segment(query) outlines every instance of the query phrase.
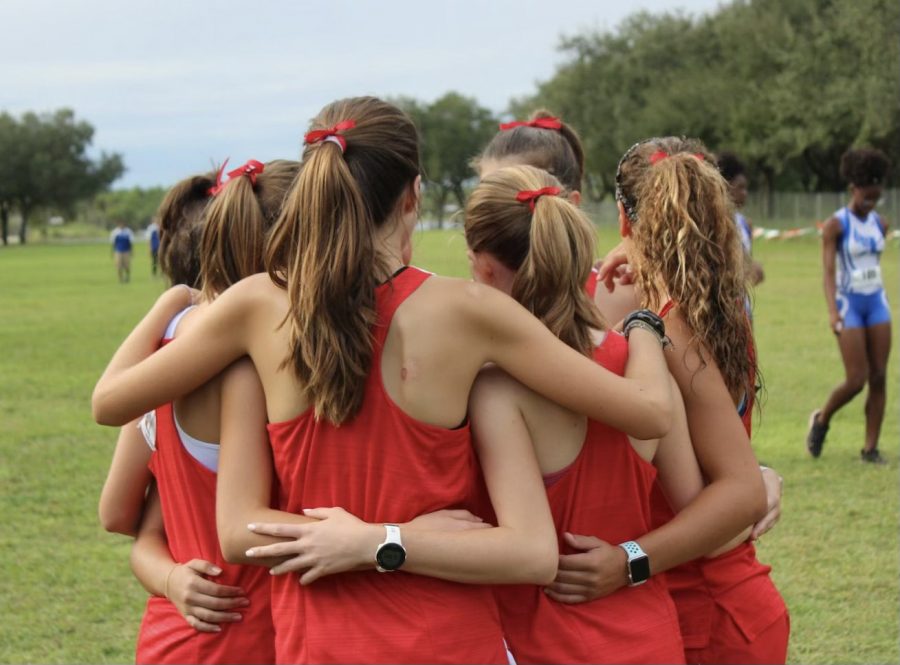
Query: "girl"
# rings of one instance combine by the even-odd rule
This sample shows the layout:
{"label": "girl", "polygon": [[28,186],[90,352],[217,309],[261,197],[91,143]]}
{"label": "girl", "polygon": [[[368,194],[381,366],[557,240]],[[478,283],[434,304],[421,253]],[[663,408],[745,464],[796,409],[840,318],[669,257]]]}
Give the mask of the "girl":
{"label": "girl", "polygon": [[717,160],[719,171],[728,184],[730,195],[735,207],[734,219],[744,251],[745,263],[749,272],[749,280],[752,286],[756,286],[764,280],[764,272],[760,263],[752,259],[753,230],[749,220],[740,211],[746,202],[748,191],[748,183],[745,164],[734,153],[724,152],[718,155]]}
{"label": "girl", "polygon": [[[546,170],[557,177],[568,192],[568,199],[578,206],[584,171],[584,150],[576,132],[565,123],[540,109],[528,120],[504,124],[482,153],[473,163],[482,179],[504,165],[527,164]],[[577,574],[599,575],[600,583],[578,592],[560,594],[554,589],[549,590],[553,597],[568,602],[583,600],[615,590],[621,583],[621,551],[591,536],[577,533],[568,538],[570,547],[585,550],[583,554],[560,556],[560,578],[569,578]],[[661,570],[707,552],[694,549],[698,543],[721,528],[720,537],[725,538],[741,526],[732,521],[729,516],[718,513],[711,514],[704,510],[697,513],[690,512],[679,517],[677,530],[683,535],[676,540],[666,537],[666,553],[661,555],[671,563],[665,565],[658,552],[653,561],[654,570]],[[611,276],[617,271],[610,270],[605,278],[606,288],[597,288],[598,271],[592,271],[585,287],[607,321],[619,321],[640,303],[633,286]],[[751,537],[757,538],[767,532],[779,519],[782,488],[781,477],[770,468],[761,468],[767,496],[767,514],[753,526]],[[615,269],[618,265],[614,259],[610,266]],[[603,568],[609,573],[602,576]]]}
{"label": "girl", "polygon": [[[509,293],[547,324],[562,340],[613,371],[623,373],[627,360],[627,339],[616,332],[604,336],[602,319],[582,287],[593,262],[594,231],[585,216],[561,196],[564,190],[553,176],[530,166],[504,167],[484,177],[471,196],[466,208],[465,231],[474,278]],[[567,547],[565,534],[590,532],[615,543],[628,543],[650,530],[650,492],[656,472],[649,462],[659,463],[672,501],[680,508],[700,490],[702,481],[681,414],[676,421],[682,434],[657,449],[657,442],[630,442],[624,434],[550,403],[496,370],[486,370],[478,382],[490,382],[490,401],[476,402],[471,415],[477,433],[480,419],[501,408],[517,415],[515,420],[528,430],[542,472],[561,548]],[[553,600],[539,587],[518,585],[495,588],[506,636],[517,663],[614,663],[683,662],[683,648],[675,609],[661,578],[635,579],[636,589],[622,589],[596,602],[566,606]]]}
{"label": "girl", "polygon": [[884,249],[888,223],[875,211],[889,168],[889,161],[882,151],[864,148],[846,151],[841,160],[841,176],[850,183],[851,201],[824,224],[823,237],[824,290],[832,330],[836,335],[846,374],[845,380],[833,390],[824,406],[811,413],[806,443],[808,451],[815,458],[820,456],[831,419],[836,412],[861,392],[867,382],[869,387],[865,408],[866,426],[865,441],[859,457],[865,462],[883,465],[886,461],[877,448],[883,420],[886,396],[886,371],[891,342],[890,313],[880,271],[880,256]]}
{"label": "girl", "polygon": [[[260,568],[227,565],[219,550],[215,528],[214,503],[218,454],[219,424],[220,384],[214,379],[173,404],[165,405],[146,417],[144,426],[153,454],[146,445],[121,450],[123,459],[130,459],[131,474],[123,474],[123,467],[112,470],[108,484],[145,488],[151,471],[155,480],[131,557],[134,573],[152,594],[138,641],[137,662],[270,662],[274,657],[274,639],[269,606],[269,579]],[[276,161],[265,165],[253,160],[228,174],[231,178],[207,209],[201,244],[201,306],[187,308],[173,317],[164,336],[164,343],[193,326],[196,310],[202,309],[226,288],[243,277],[261,270],[265,237],[298,170],[298,162]],[[203,576],[218,577],[223,584],[214,583]]]}
{"label": "girl", "polygon": [[[374,98],[355,98],[332,103],[319,114],[306,138],[303,167],[269,245],[269,274],[246,279],[218,299],[185,337],[150,355],[150,339],[186,296],[167,292],[114,357],[94,392],[95,417],[101,422],[123,422],[145,408],[189,390],[244,354],[250,355],[263,388],[266,416],[251,410],[244,419],[250,437],[267,418],[279,488],[278,512],[265,507],[256,466],[250,467],[245,482],[257,494],[248,507],[254,521],[286,521],[301,525],[311,540],[360,518],[371,523],[365,541],[347,548],[348,557],[327,569],[313,565],[301,579],[307,584],[322,575],[356,569],[363,561],[367,571],[333,576],[304,588],[288,577],[277,579],[272,594],[278,658],[283,661],[506,662],[499,620],[488,589],[457,583],[490,579],[539,583],[553,578],[557,551],[549,511],[528,500],[528,478],[540,483],[537,469],[520,437],[510,437],[513,464],[485,463],[483,471],[501,522],[496,528],[449,533],[396,528],[396,523],[431,510],[462,505],[470,496],[477,476],[466,418],[469,393],[480,368],[490,361],[562,404],[643,437],[660,436],[669,426],[671,404],[656,334],[636,329],[629,342],[635,365],[634,379],[618,378],[560,342],[513,300],[493,290],[460,280],[438,278],[408,266],[419,198],[418,140],[412,123],[398,108]],[[227,555],[235,557],[250,543],[267,544],[274,540],[245,533],[245,512],[228,521],[220,511],[220,534]],[[391,580],[371,570],[405,569],[442,578],[401,576]],[[347,510],[313,511],[318,523],[295,513],[319,506],[341,506]]]}
{"label": "girl", "polygon": [[[567,191],[569,200],[576,205],[580,204],[583,184],[585,161],[584,149],[577,133],[573,128],[544,109],[537,109],[529,120],[500,124],[500,130],[472,163],[481,178],[501,167],[522,164],[526,164],[546,171],[557,178]],[[597,289],[597,271],[593,269],[585,283],[586,292],[592,297],[607,321],[617,322],[634,309],[636,300],[632,286],[618,281],[615,289]]]}
{"label": "girl", "polygon": [[[667,354],[667,363],[684,399],[694,451],[708,484],[691,505],[712,515],[757,504],[759,478],[749,441],[751,411],[755,394],[755,355],[749,323],[744,307],[746,291],[745,272],[734,267],[742,265],[740,245],[725,184],[700,142],[669,137],[645,140],[630,148],[621,159],[616,177],[620,225],[628,257],[635,269],[636,286],[646,305],[664,314],[674,350]],[[790,621],[784,603],[768,576],[769,568],[757,562],[752,544],[745,542],[723,555],[696,561],[666,573],[669,587],[677,606],[688,663],[780,663],[785,661]],[[671,508],[660,494],[655,503],[655,521],[663,523],[672,516]],[[746,514],[745,525],[754,519]]]}

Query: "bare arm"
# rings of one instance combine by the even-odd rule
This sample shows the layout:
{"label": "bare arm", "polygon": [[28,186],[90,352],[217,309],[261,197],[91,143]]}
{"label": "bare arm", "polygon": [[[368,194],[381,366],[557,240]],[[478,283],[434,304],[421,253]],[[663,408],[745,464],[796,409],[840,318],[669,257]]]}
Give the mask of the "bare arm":
{"label": "bare arm", "polygon": [[147,489],[153,478],[148,467],[151,451],[135,420],[121,427],[109,471],[100,496],[98,511],[101,524],[108,531],[130,536],[135,536],[141,521]]}
{"label": "bare arm", "polygon": [[221,549],[227,561],[234,563],[249,563],[271,567],[283,561],[285,557],[248,557],[246,553],[250,548],[281,542],[285,540],[252,532],[247,528],[250,524],[275,522],[293,524],[303,524],[316,520],[271,508],[273,462],[266,426],[265,396],[259,378],[251,361],[245,358],[233,364],[223,375],[220,422],[221,435],[216,507],[217,525]]}
{"label": "bare arm", "polygon": [[825,224],[823,229],[822,244],[823,270],[823,287],[829,314],[830,325],[835,333],[839,335],[842,325],[842,319],[837,307],[836,296],[836,262],[837,246],[842,232],[840,221],[833,216]]}
{"label": "bare arm", "polygon": [[468,284],[469,292],[464,306],[479,334],[476,338],[484,341],[473,353],[481,353],[484,362],[494,362],[522,383],[556,403],[641,439],[657,438],[668,432],[672,417],[671,389],[660,343],[654,335],[636,328],[629,337],[629,354],[633,364],[628,378],[617,376],[559,340],[545,326],[509,297],[489,287]]}
{"label": "bare arm", "polygon": [[[555,575],[557,556],[556,536],[545,492],[527,429],[514,397],[514,381],[497,370],[488,370],[480,375],[471,396],[471,414],[481,466],[498,521],[497,527],[448,531],[414,528],[410,525],[402,527],[402,540],[407,553],[403,571],[465,583],[546,583]],[[308,568],[300,582],[307,585],[322,576],[352,570],[373,569],[375,550],[385,537],[383,525],[365,523],[339,508],[325,508],[306,512],[322,519],[320,523],[294,528],[283,525],[263,525],[267,532],[294,536],[295,542],[257,549],[260,555],[299,555],[273,572],[279,573]]]}
{"label": "bare arm", "polygon": [[165,292],[150,311],[120,346],[95,387],[92,399],[93,414],[96,421],[102,424],[120,425],[162,404],[183,396],[207,381],[246,352],[245,330],[248,322],[254,320],[254,291],[242,282],[218,297],[202,314],[198,314],[189,330],[168,345],[156,351],[159,340],[172,317],[191,302],[188,289],[175,287]]}
{"label": "bare arm", "polygon": [[133,573],[148,592],[154,595],[168,598],[177,608],[189,625],[201,632],[221,632],[221,627],[217,624],[240,621],[241,615],[233,610],[247,606],[249,602],[239,587],[221,585],[205,578],[221,574],[222,570],[209,561],[196,559],[183,563],[175,562],[169,550],[165,534],[159,497],[154,487],[148,495],[145,515],[131,551],[130,562]]}

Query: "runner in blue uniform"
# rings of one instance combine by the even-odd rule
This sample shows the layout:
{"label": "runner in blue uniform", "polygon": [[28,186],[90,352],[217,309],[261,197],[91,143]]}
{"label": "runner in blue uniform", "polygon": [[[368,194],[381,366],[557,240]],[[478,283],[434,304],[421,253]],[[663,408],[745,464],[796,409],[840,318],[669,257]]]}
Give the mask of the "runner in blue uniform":
{"label": "runner in blue uniform", "polygon": [[112,252],[114,256],[117,272],[120,283],[125,283],[130,281],[130,267],[131,261],[133,240],[134,236],[130,228],[126,227],[122,221],[118,221],[115,229],[111,232],[110,239]]}
{"label": "runner in blue uniform", "polygon": [[845,380],[833,390],[824,406],[811,414],[806,444],[812,457],[819,457],[833,415],[868,385],[869,389],[865,407],[866,429],[864,446],[860,453],[862,461],[880,464],[886,463],[877,447],[886,403],[886,371],[891,342],[890,314],[881,275],[880,256],[884,249],[888,223],[874,210],[881,196],[889,165],[888,157],[879,150],[862,148],[847,151],[841,159],[841,174],[850,184],[851,201],[824,223],[823,235],[824,287],[831,327],[837,338],[846,372]]}

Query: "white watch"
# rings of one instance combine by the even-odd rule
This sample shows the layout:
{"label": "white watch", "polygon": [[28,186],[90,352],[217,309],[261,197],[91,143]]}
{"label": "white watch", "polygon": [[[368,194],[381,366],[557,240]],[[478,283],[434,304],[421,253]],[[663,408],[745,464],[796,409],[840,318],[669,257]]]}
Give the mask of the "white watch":
{"label": "white watch", "polygon": [[398,525],[394,524],[385,524],[386,536],[385,540],[377,547],[375,554],[376,571],[381,572],[392,572],[398,570],[404,563],[406,556],[406,551],[402,544],[400,529]]}

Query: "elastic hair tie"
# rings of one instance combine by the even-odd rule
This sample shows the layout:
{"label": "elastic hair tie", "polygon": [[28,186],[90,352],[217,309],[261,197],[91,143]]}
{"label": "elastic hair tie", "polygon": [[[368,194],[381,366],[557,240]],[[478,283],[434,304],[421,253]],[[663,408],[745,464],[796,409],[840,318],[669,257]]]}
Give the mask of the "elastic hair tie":
{"label": "elastic hair tie", "polygon": [[208,188],[207,193],[210,196],[214,197],[224,188],[223,176],[224,170],[230,158],[226,158],[217,171],[214,185]]}
{"label": "elastic hair tie", "polygon": [[229,179],[235,179],[242,176],[247,176],[250,180],[252,186],[256,184],[257,175],[263,173],[265,168],[264,164],[256,160],[250,159],[244,164],[228,173]]}
{"label": "elastic hair tie", "polygon": [[519,127],[528,127],[552,130],[560,130],[562,127],[562,123],[559,118],[553,117],[543,117],[527,121],[513,121],[506,123],[501,123],[498,128],[502,131],[510,130]]}
{"label": "elastic hair tie", "polygon": [[346,151],[347,145],[346,138],[338,132],[345,130],[354,128],[356,124],[354,120],[346,120],[340,122],[329,128],[316,130],[313,130],[305,134],[304,141],[308,146],[320,142],[331,142],[337,144],[341,149],[342,154]]}
{"label": "elastic hair tie", "polygon": [[537,200],[544,195],[558,196],[562,190],[558,187],[552,186],[550,187],[546,187],[536,190],[523,190],[518,192],[516,196],[516,201],[524,203],[528,203],[531,211],[534,211]]}

